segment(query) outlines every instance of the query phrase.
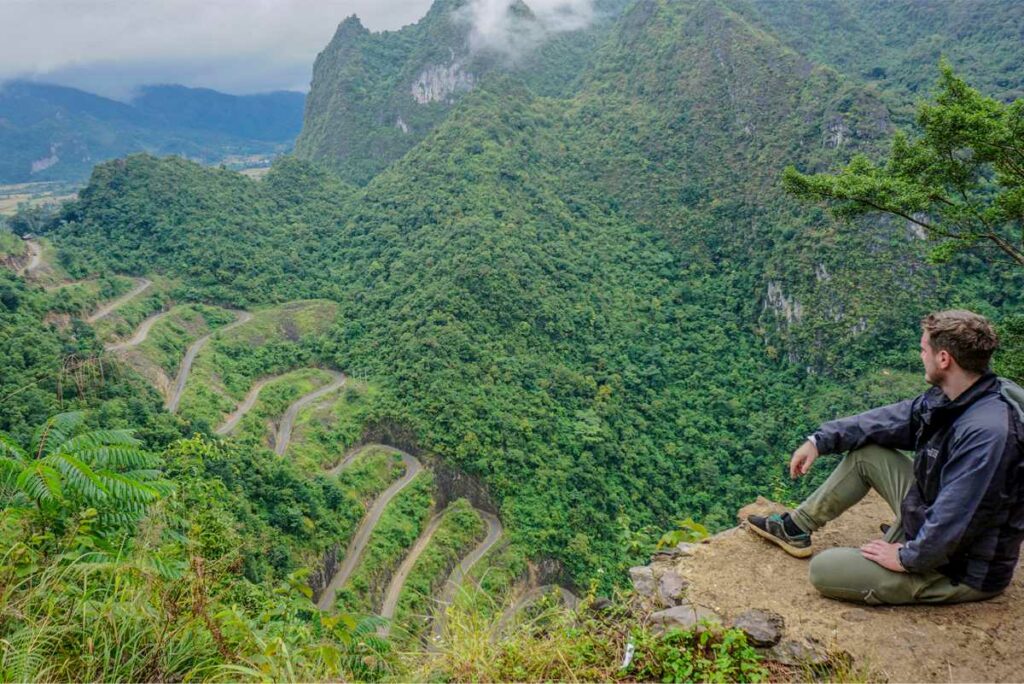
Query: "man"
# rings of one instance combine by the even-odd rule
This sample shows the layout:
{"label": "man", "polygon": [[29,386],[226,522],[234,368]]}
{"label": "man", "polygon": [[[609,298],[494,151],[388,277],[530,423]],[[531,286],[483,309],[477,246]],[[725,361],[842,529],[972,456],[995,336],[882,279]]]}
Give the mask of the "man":
{"label": "man", "polygon": [[[811,556],[811,534],[863,498],[872,487],[885,499],[898,518],[881,539],[869,542],[860,548],[834,548],[819,553],[810,564],[810,581],[826,597],[874,604],[947,603],[982,600],[1000,593],[1012,579],[1024,533],[1024,399],[1021,388],[997,377],[987,368],[998,339],[986,318],[968,311],[953,310],[931,314],[922,321],[921,354],[926,379],[933,387],[917,398],[823,424],[791,457],[790,473],[793,478],[806,474],[819,454],[847,452],[829,478],[794,511],[781,515],[747,517],[748,528],[797,557]],[[914,459],[896,450],[915,450]]]}

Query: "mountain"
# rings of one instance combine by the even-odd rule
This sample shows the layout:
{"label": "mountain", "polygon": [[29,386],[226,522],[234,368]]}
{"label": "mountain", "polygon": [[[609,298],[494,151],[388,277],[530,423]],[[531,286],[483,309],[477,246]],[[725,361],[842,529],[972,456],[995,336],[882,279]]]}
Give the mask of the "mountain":
{"label": "mountain", "polygon": [[123,103],[67,87],[14,80],[0,87],[0,176],[0,184],[50,180],[73,181],[84,179],[96,162],[140,151],[181,155],[207,163],[217,163],[230,156],[273,155],[288,149],[298,132],[304,99],[301,93],[286,92],[239,96],[177,86],[147,86],[131,103]]}
{"label": "mountain", "polygon": [[[540,96],[514,70],[496,69],[476,77],[460,96],[427,103],[431,127],[393,149],[351,132],[414,100],[365,89],[367,73],[414,74],[437,43],[435,34],[374,36],[348,18],[318,62],[299,154],[319,136],[352,137],[359,150],[335,160],[346,178],[367,181],[360,191],[342,191],[333,202],[304,197],[301,182],[279,182],[257,191],[264,199],[225,202],[213,173],[141,159],[101,167],[56,236],[80,273],[107,267],[190,276],[196,295],[242,304],[314,295],[344,301],[345,321],[334,334],[333,364],[379,377],[390,388],[386,410],[416,433],[421,445],[489,484],[526,549],[558,559],[579,578],[622,557],[617,518],[628,510],[635,524],[660,524],[684,512],[716,524],[729,518],[732,506],[769,486],[778,472],[778,453],[827,415],[863,407],[862,398],[842,394],[842,388],[886,366],[916,374],[913,344],[920,313],[955,301],[998,308],[1019,302],[1020,276],[967,258],[942,271],[924,262],[922,241],[904,226],[875,220],[853,230],[784,196],[777,181],[783,165],[829,169],[857,152],[878,153],[893,129],[886,102],[875,89],[804,56],[742,13],[746,5],[722,0],[635,2],[614,22],[563,98]],[[147,188],[182,186],[171,174],[191,174],[195,195],[162,198]],[[271,263],[280,248],[302,275],[290,279]],[[231,265],[232,278],[200,276],[203,263]],[[441,30],[440,2],[415,31]],[[207,236],[198,249],[183,234],[199,225]],[[283,204],[275,194],[285,190],[296,199]],[[823,398],[806,407],[804,393]]]}
{"label": "mountain", "polygon": [[614,19],[626,4],[626,0],[603,0],[597,3],[595,19],[579,29],[550,33],[523,3],[511,3],[502,22],[532,49],[522,52],[473,44],[468,0],[442,0],[434,3],[423,19],[396,32],[371,33],[354,15],[342,21],[328,46],[317,57],[301,135],[296,143],[296,156],[327,164],[348,181],[362,185],[422,140],[466,93],[492,72],[517,74],[538,94],[554,96],[568,95]]}

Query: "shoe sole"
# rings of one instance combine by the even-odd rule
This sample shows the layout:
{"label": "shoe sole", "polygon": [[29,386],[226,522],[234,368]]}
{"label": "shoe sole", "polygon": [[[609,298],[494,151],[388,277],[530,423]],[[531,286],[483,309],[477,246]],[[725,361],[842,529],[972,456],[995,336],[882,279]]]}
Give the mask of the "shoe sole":
{"label": "shoe sole", "polygon": [[790,555],[799,558],[806,558],[812,555],[813,551],[812,547],[796,547],[760,528],[748,522],[746,525],[748,529],[752,531],[759,536],[777,545]]}

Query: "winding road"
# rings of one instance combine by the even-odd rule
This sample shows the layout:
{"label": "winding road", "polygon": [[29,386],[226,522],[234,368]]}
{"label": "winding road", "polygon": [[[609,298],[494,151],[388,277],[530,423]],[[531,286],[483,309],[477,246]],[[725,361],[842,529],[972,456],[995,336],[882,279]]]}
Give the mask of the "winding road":
{"label": "winding road", "polygon": [[478,513],[487,524],[487,535],[452,571],[447,580],[438,601],[439,605],[433,621],[432,633],[435,641],[441,637],[446,619],[446,609],[454,600],[465,578],[473,567],[501,538],[503,534],[503,528],[497,516],[477,509]]}
{"label": "winding road", "polygon": [[122,351],[137,346],[146,340],[152,326],[158,321],[170,313],[170,310],[159,312],[151,315],[144,320],[138,327],[133,335],[129,339],[119,342],[105,345],[106,351]]}
{"label": "winding road", "polygon": [[281,457],[285,454],[289,443],[294,422],[300,410],[324,396],[333,392],[344,386],[347,380],[343,373],[335,371],[327,371],[333,375],[332,382],[300,398],[288,407],[282,418],[275,437],[275,453]]}
{"label": "winding road", "polygon": [[365,449],[371,446],[386,448],[401,454],[406,470],[405,474],[389,486],[374,502],[367,514],[361,522],[346,551],[343,562],[329,583],[324,589],[317,603],[320,610],[329,610],[333,605],[337,592],[346,582],[360,561],[371,534],[387,505],[424,468],[419,460],[407,453],[389,446],[381,445],[366,445]]}
{"label": "winding road", "polygon": [[170,413],[176,413],[192,366],[197,355],[214,334],[227,331],[245,323],[252,319],[252,314],[246,311],[234,310],[237,317],[235,321],[222,328],[217,329],[198,339],[189,346],[183,359],[170,395],[165,406],[166,410]]}
{"label": "winding road", "polygon": [[251,387],[249,391],[243,400],[237,407],[215,431],[217,434],[226,435],[233,431],[240,421],[254,405],[262,388],[267,382],[281,376],[273,376],[257,380]]}
{"label": "winding road", "polygon": [[93,323],[109,314],[124,304],[133,299],[147,289],[152,286],[153,282],[146,278],[136,278],[136,285],[132,290],[100,307],[95,312],[84,319],[87,323]]}
{"label": "winding road", "polygon": [[416,541],[393,576],[386,592],[380,613],[380,617],[387,619],[388,623],[381,625],[378,629],[378,636],[387,637],[391,627],[390,621],[394,615],[399,597],[406,580],[416,561],[426,548],[442,522],[444,511],[433,516]]}

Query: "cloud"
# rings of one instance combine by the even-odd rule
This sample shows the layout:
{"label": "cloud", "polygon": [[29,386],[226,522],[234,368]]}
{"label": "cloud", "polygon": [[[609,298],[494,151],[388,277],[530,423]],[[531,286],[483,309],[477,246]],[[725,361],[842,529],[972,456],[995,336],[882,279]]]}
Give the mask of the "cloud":
{"label": "cloud", "polygon": [[457,11],[457,18],[471,25],[469,39],[471,48],[475,51],[493,51],[513,59],[518,58],[554,34],[585,28],[594,20],[594,0],[528,0],[524,3],[516,0],[472,0],[469,4]]}
{"label": "cloud", "polygon": [[307,87],[315,55],[329,42],[339,21],[354,13],[372,30],[391,30],[420,19],[430,6],[430,0],[0,0],[0,80],[18,77],[30,77],[68,82],[78,78],[107,83],[107,91],[162,80],[235,91]]}

